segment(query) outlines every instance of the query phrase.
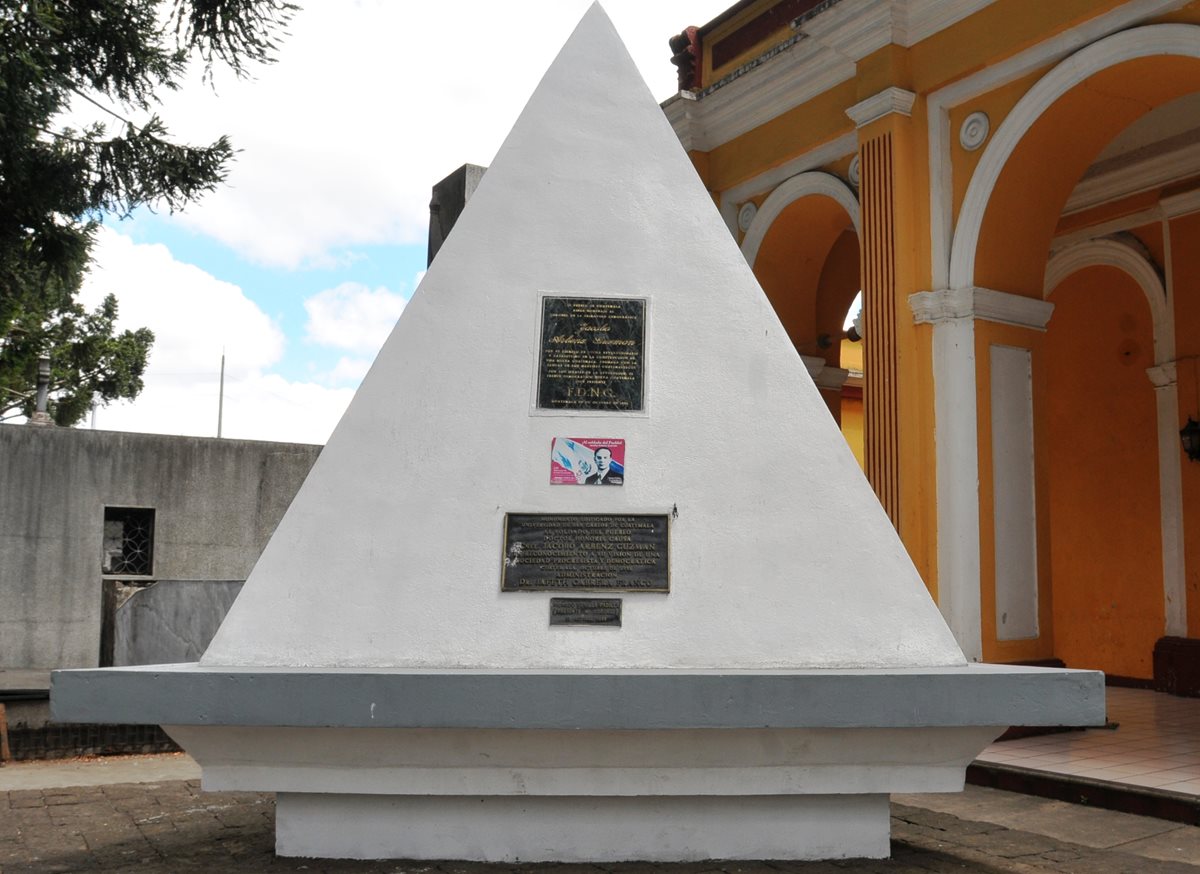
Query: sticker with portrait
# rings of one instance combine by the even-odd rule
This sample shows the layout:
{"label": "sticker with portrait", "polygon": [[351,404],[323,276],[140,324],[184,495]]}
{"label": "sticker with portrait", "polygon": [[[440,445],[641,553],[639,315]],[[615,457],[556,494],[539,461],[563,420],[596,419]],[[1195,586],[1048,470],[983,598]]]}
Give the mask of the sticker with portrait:
{"label": "sticker with portrait", "polygon": [[623,485],[625,478],[625,439],[606,438],[554,437],[552,441],[550,483],[568,485]]}

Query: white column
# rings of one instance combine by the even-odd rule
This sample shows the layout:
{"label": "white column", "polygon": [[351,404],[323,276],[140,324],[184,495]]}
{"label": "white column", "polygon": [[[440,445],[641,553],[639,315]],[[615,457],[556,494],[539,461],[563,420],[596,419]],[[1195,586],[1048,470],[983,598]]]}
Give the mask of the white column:
{"label": "white column", "polygon": [[977,398],[974,321],[980,319],[1044,331],[1054,305],[1038,300],[980,288],[969,287],[913,294],[909,299],[916,323],[933,325],[933,360],[937,502],[938,600],[941,611],[968,660],[982,661]]}
{"label": "white column", "polygon": [[1160,504],[1165,625],[1164,634],[1171,636],[1187,636],[1187,618],[1183,526],[1183,515],[1176,364],[1171,362],[1146,369],[1154,388],[1157,412]]}
{"label": "white column", "polygon": [[934,387],[937,517],[938,602],[940,610],[968,661],[982,661],[980,585],[979,490],[974,320],[970,289],[919,293],[909,298],[916,322],[933,324],[932,354]]}

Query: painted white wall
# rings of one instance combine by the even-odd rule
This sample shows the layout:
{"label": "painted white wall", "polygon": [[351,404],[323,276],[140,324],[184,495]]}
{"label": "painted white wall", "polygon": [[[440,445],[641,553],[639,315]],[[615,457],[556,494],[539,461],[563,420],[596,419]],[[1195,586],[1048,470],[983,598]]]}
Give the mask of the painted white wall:
{"label": "painted white wall", "polygon": [[286,857],[445,859],[497,862],[701,861],[711,859],[763,859],[885,858],[890,854],[888,795],[791,796],[634,798],[592,797],[570,799],[509,796],[473,797],[434,797],[302,794],[278,794],[276,854]]}
{"label": "painted white wall", "polygon": [[[383,349],[204,658],[202,664],[445,667],[518,669],[868,667],[956,665],[965,661],[789,340],[666,121],[603,12],[594,6],[543,79]],[[499,592],[504,512],[667,512],[671,510],[671,594],[625,594],[623,628],[548,627],[548,594]],[[538,298],[541,293],[648,298],[647,414],[540,415],[531,410],[538,337]],[[549,446],[557,435],[621,437],[627,441],[627,479],[622,488],[590,489],[549,485]]]}
{"label": "painted white wall", "polygon": [[576,797],[592,795],[637,796],[886,794],[890,792],[960,792],[965,768],[981,750],[1005,729],[1001,726],[882,728],[591,730],[317,728],[207,726],[167,726],[168,733],[204,765],[204,788],[213,791],[248,791],[430,796],[501,795]]}
{"label": "painted white wall", "polygon": [[1038,637],[1038,583],[1031,352],[1027,349],[993,344],[990,349],[995,568],[996,632],[998,640],[1028,639]]}

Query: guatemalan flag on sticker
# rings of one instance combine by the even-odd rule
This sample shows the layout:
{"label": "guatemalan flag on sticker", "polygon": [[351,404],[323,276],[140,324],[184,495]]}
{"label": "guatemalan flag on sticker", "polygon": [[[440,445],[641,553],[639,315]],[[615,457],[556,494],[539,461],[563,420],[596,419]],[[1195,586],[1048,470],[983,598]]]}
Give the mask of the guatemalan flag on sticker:
{"label": "guatemalan flag on sticker", "polygon": [[623,485],[625,473],[625,440],[618,438],[594,438],[556,437],[552,439],[550,484],[573,485]]}

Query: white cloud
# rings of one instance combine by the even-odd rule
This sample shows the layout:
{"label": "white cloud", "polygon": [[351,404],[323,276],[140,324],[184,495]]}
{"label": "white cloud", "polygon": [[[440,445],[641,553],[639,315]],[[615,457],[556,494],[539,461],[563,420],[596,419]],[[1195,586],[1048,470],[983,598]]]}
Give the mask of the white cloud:
{"label": "white cloud", "polygon": [[335,385],[340,384],[352,384],[356,385],[363,379],[373,363],[373,359],[363,358],[355,358],[342,356],[335,366],[328,374],[324,375],[323,380],[329,384]]}
{"label": "white cloud", "polygon": [[[369,244],[421,243],[425,238],[431,185],[465,162],[488,164],[542,75],[591,0],[523,0],[517,15],[510,4],[473,0],[442,4],[395,3],[388,0],[311,0],[297,15],[275,64],[258,70],[255,79],[238,82],[218,74],[216,94],[195,76],[184,89],[164,96],[163,116],[176,138],[205,143],[227,133],[240,151],[226,184],[179,217],[187,226],[219,240],[256,263],[290,268],[339,262],[352,248]],[[658,99],[675,91],[667,39],[689,24],[701,24],[728,6],[730,0],[607,0],[605,6]]]}
{"label": "white cloud", "polygon": [[305,300],[304,306],[309,318],[305,330],[307,339],[317,344],[374,355],[383,344],[403,310],[408,299],[381,286],[373,290],[357,282],[346,282],[334,288],[325,290]]}
{"label": "white cloud", "polygon": [[125,327],[149,326],[157,337],[150,362],[158,375],[193,375],[218,372],[222,349],[227,349],[227,375],[238,375],[260,370],[278,362],[284,351],[285,337],[277,325],[235,285],[219,280],[194,265],[176,261],[166,246],[159,244],[140,244],[108,227],[99,229],[93,262],[80,299],[91,306],[109,292],[117,296],[121,324]]}
{"label": "white cloud", "polygon": [[120,328],[149,327],[156,335],[145,379],[145,389],[136,401],[117,403],[96,411],[97,428],[211,436],[216,433],[221,354],[226,355],[224,437],[324,442],[352,397],[354,388],[332,388],[314,383],[290,382],[268,370],[283,356],[285,340],[278,326],[236,286],[217,279],[196,266],[176,261],[164,245],[140,245],[110,228],[101,228],[96,239],[95,263],[83,286],[80,301],[92,307],[108,292],[118,296]]}
{"label": "white cloud", "polygon": [[[354,387],[334,388],[314,383],[290,382],[276,374],[253,373],[237,377],[226,376],[222,435],[228,438],[324,444],[354,395]],[[148,378],[146,388],[135,402],[116,402],[95,412],[97,429],[203,436],[216,436],[217,430],[219,388],[215,372],[210,378],[182,380]]]}

